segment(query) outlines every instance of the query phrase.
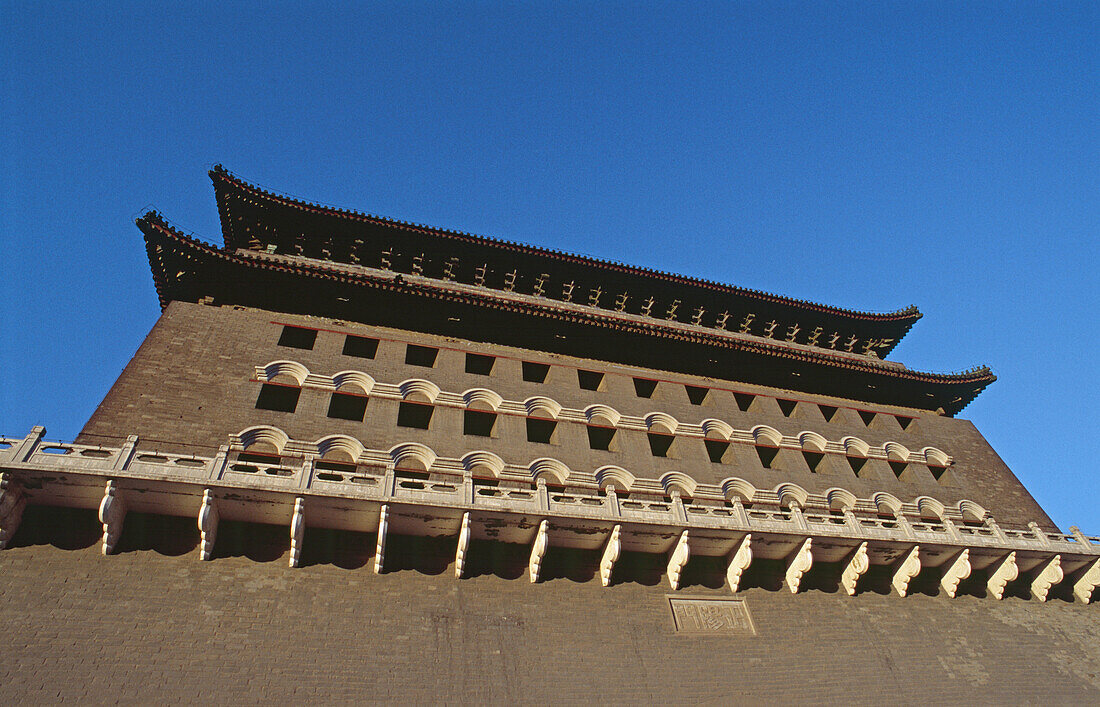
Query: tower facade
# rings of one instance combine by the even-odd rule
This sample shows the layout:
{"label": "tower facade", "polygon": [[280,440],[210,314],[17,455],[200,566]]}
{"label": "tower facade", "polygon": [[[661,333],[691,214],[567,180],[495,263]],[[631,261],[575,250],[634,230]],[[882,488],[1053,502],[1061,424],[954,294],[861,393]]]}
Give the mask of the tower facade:
{"label": "tower facade", "polygon": [[[1055,693],[1016,659],[1023,644],[1054,664],[1057,641],[1068,636],[1082,665],[1100,657],[1097,613],[1088,605],[1100,578],[1100,538],[1059,530],[971,423],[957,416],[995,378],[986,367],[949,375],[916,371],[886,357],[921,315],[915,308],[884,314],[851,311],[666,273],[320,206],[265,192],[219,167],[211,171],[225,242],[221,249],[183,234],[154,212],[139,218],[163,315],[73,444],[46,445],[40,431],[3,441],[4,517],[0,537],[34,562],[16,530],[29,507],[36,521],[23,535],[49,537],[50,517],[78,527],[84,516],[55,508],[93,509],[103,555],[183,536],[214,574],[237,555],[278,557],[305,573],[350,564],[363,611],[387,618],[381,633],[414,649],[369,654],[388,677],[362,683],[382,696],[576,699],[602,686],[611,700],[671,697],[921,697],[937,677],[963,697],[1096,695],[1097,674],[1071,670]],[[517,678],[485,682],[495,656],[516,672],[525,661],[554,659],[574,680],[565,687]],[[449,657],[431,688],[408,675],[417,653]],[[897,643],[904,666],[891,684],[866,686],[889,667],[881,647]],[[975,651],[960,647],[958,633],[1000,641]],[[345,621],[328,634],[342,646],[356,631]],[[336,604],[351,601],[345,590],[333,589]],[[920,657],[937,644],[938,664]],[[332,648],[316,636],[308,649]]]}

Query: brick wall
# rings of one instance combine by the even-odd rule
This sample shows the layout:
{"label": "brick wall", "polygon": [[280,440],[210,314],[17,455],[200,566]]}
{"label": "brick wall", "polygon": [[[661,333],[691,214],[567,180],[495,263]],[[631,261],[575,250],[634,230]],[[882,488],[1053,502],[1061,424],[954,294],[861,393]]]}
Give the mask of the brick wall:
{"label": "brick wall", "polygon": [[[133,516],[115,557],[98,555],[98,527],[92,512],[31,508],[11,548],[0,553],[0,635],[4,635],[4,660],[0,662],[0,697],[10,704],[69,700],[87,702],[333,702],[337,701],[666,703],[699,701],[842,702],[915,704],[1028,703],[1088,704],[1100,701],[1100,604],[1075,605],[1058,598],[1043,604],[1010,596],[1001,602],[968,596],[953,599],[917,594],[903,599],[866,590],[855,597],[816,588],[798,595],[754,586],[739,594],[746,602],[758,635],[702,637],[674,633],[665,585],[657,574],[605,588],[587,579],[585,563],[561,562],[537,586],[514,576],[510,554],[475,545],[474,578],[455,580],[447,549],[398,539],[387,554],[392,571],[376,576],[368,564],[374,536],[309,530],[303,569],[286,568],[285,529],[262,526],[223,527],[214,561],[198,562],[193,521]],[[679,596],[724,597],[727,592],[694,583],[689,572]]]}
{"label": "brick wall", "polygon": [[[1022,526],[1033,520],[1053,532],[1056,527],[970,422],[912,409],[865,405],[855,401],[695,377],[396,330],[238,307],[218,307],[172,302],[80,434],[79,442],[115,445],[128,434],[139,434],[146,444],[163,450],[210,454],[232,434],[258,424],[277,426],[295,439],[312,441],[331,434],[347,434],[372,447],[388,449],[400,441],[421,441],[442,456],[459,457],[476,448],[491,451],[508,462],[524,464],[543,455],[559,459],[571,468],[590,470],[613,463],[642,478],[657,478],[669,471],[684,471],[700,482],[715,483],[732,476],[743,478],[758,488],[769,489],[790,480],[812,493],[840,486],[863,498],[882,490],[906,501],[925,494],[952,506],[964,498],[982,504],[1005,526]],[[778,469],[764,469],[751,445],[732,444],[723,464],[711,463],[701,439],[681,438],[674,443],[670,459],[652,456],[644,431],[618,430],[613,451],[591,450],[584,424],[560,423],[551,445],[527,442],[523,417],[501,415],[491,438],[462,435],[462,409],[437,407],[429,430],[396,427],[398,402],[371,397],[363,423],[326,417],[331,393],[303,388],[294,414],[255,409],[261,383],[255,379],[254,368],[283,358],[300,362],[312,372],[329,376],[348,369],[364,371],[380,382],[397,383],[412,378],[426,378],[445,391],[460,393],[474,387],[487,387],[511,401],[542,394],[575,409],[602,402],[629,416],[662,411],[683,422],[696,423],[713,416],[743,430],[763,423],[791,436],[808,429],[836,442],[851,434],[874,446],[895,440],[914,452],[931,445],[953,456],[957,462],[938,482],[924,465],[911,464],[899,480],[886,462],[871,459],[857,476],[841,454],[827,454],[820,473],[812,473],[799,451],[780,451]],[[278,345],[283,323],[321,329],[312,351]],[[381,339],[374,360],[342,355],[347,333]],[[441,348],[432,369],[404,363],[408,342]],[[498,356],[489,376],[464,372],[467,351]],[[552,364],[546,383],[524,382],[520,373],[523,360]],[[599,391],[585,390],[578,385],[578,369],[605,373]],[[638,397],[633,377],[660,380],[651,398]],[[690,402],[684,385],[711,388],[701,406]],[[740,410],[731,389],[757,395],[748,411]],[[800,400],[788,418],[776,400]],[[856,409],[880,412],[867,425]],[[840,408],[827,423],[820,405]],[[914,419],[904,430],[898,417]]]}

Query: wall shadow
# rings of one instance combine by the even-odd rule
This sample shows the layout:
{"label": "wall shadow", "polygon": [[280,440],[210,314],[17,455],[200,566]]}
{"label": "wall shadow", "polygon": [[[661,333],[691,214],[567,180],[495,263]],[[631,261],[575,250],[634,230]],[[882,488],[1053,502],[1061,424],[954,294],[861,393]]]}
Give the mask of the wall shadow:
{"label": "wall shadow", "polygon": [[97,511],[92,509],[82,509],[54,506],[26,505],[19,528],[9,542],[9,547],[27,547],[41,545],[51,545],[62,550],[78,550],[90,547],[102,539],[102,525],[98,519]]}

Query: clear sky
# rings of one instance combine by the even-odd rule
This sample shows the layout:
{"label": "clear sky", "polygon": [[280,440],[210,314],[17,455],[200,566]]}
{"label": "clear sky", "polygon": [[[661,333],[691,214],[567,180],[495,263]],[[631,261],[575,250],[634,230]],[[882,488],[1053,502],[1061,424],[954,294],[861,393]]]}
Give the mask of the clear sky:
{"label": "clear sky", "polygon": [[158,317],[159,310],[135,216],[153,206],[182,228],[221,245],[208,168],[218,162],[252,182],[300,197],[403,219],[594,255],[852,308],[882,311],[917,304],[925,315],[891,356],[916,369],[948,372],[988,363],[1000,379],[964,410],[1060,526],[1100,533],[1097,355],[1100,295],[1100,3],[869,2],[669,3],[174,3],[57,3],[0,1],[0,188],[0,332],[0,432],[20,436],[42,423],[53,440],[73,438]]}

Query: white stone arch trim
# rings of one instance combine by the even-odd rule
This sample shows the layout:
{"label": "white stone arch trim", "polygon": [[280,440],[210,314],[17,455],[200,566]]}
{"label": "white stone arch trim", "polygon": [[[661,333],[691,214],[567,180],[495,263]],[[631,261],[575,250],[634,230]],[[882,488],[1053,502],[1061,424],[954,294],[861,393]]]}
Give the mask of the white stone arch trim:
{"label": "white stone arch trim", "polygon": [[277,360],[269,363],[262,367],[257,367],[256,372],[257,378],[263,381],[268,382],[274,381],[275,378],[282,375],[288,376],[295,380],[298,386],[302,386],[305,382],[310,373],[307,367],[298,362],[289,360]]}
{"label": "white stone arch trim", "polygon": [[781,445],[782,439],[782,435],[778,430],[766,425],[756,425],[751,431],[756,444],[777,447]]}
{"label": "white stone arch trim", "polygon": [[645,423],[649,432],[672,435],[674,435],[679,425],[678,421],[673,417],[666,413],[655,411],[647,414],[644,418]]}
{"label": "white stone arch trim", "polygon": [[780,507],[786,508],[795,503],[802,509],[806,506],[809,495],[802,487],[792,483],[785,483],[778,485],[775,489],[775,493],[779,501]]}
{"label": "white stone arch trim", "polygon": [[613,427],[617,426],[622,417],[620,413],[612,407],[602,404],[594,404],[585,408],[583,412],[587,420],[588,424],[602,426]]}
{"label": "white stone arch trim", "polygon": [[469,453],[462,457],[461,461],[463,469],[471,473],[476,473],[480,471],[485,471],[495,478],[499,477],[505,466],[503,460],[497,455],[487,451],[478,450]]}
{"label": "white stone arch trim", "polygon": [[927,496],[922,496],[914,499],[914,504],[922,517],[929,517],[933,516],[941,520],[945,517],[946,508],[942,502]]}
{"label": "white stone arch trim", "polygon": [[888,513],[896,516],[900,514],[902,509],[902,502],[896,497],[891,494],[884,492],[877,492],[870,498],[879,513]]}
{"label": "white stone arch trim", "polygon": [[732,500],[736,496],[744,503],[751,503],[755,496],[757,489],[749,482],[740,478],[727,478],[722,482],[721,486],[724,497],[728,500]]}
{"label": "white stone arch trim", "polygon": [[562,406],[552,399],[544,396],[533,396],[524,401],[523,405],[529,417],[547,418],[556,420],[561,412]]}
{"label": "white stone arch trim", "polygon": [[610,486],[614,487],[616,491],[629,492],[633,486],[635,478],[630,472],[620,467],[612,465],[609,465],[599,468],[595,473],[595,479],[600,489],[604,490]]}
{"label": "white stone arch trim", "polygon": [[900,443],[893,441],[889,441],[885,443],[884,447],[888,460],[908,463],[910,455],[910,450]]}
{"label": "white stone arch trim", "polygon": [[502,396],[491,390],[483,388],[475,388],[465,391],[462,395],[463,403],[467,409],[494,412],[498,411],[503,400]]}
{"label": "white stone arch trim", "polygon": [[425,445],[414,442],[407,442],[396,445],[389,450],[389,454],[394,466],[412,470],[428,471],[434,463],[437,456],[433,450]]}
{"label": "white stone arch trim", "polygon": [[803,431],[799,433],[798,438],[801,446],[804,451],[808,451],[822,453],[826,451],[827,440],[821,435],[812,431]]}
{"label": "white stone arch trim", "polygon": [[951,457],[941,450],[930,446],[925,446],[920,452],[924,457],[927,464],[944,467],[949,466],[952,462]]}
{"label": "white stone arch trim", "polygon": [[403,401],[433,404],[440,393],[440,389],[432,382],[422,379],[410,379],[402,382],[399,387]]}
{"label": "white stone arch trim", "polygon": [[847,436],[841,439],[841,444],[844,446],[846,455],[861,458],[867,458],[870,449],[870,445],[858,437],[851,436]]}
{"label": "white stone arch trim", "polygon": [[679,471],[670,471],[661,476],[659,480],[667,495],[671,495],[673,491],[679,491],[680,495],[685,498],[692,498],[698,485],[696,481],[686,474]]}
{"label": "white stone arch trim", "polygon": [[269,444],[275,447],[280,455],[289,441],[289,436],[279,428],[261,425],[247,428],[236,435],[241,445],[245,450],[257,444]]}
{"label": "white stone arch trim", "polygon": [[570,469],[561,461],[551,458],[540,458],[531,462],[528,467],[529,472],[532,480],[537,482],[539,478],[545,478],[559,485],[564,485],[570,474]]}
{"label": "white stone arch trim", "polygon": [[854,494],[847,490],[835,487],[828,490],[825,494],[828,506],[832,510],[854,510],[858,500]]}
{"label": "white stone arch trim", "polygon": [[986,509],[977,503],[968,499],[963,499],[958,504],[958,509],[960,514],[964,521],[967,520],[979,522],[984,522],[989,513]]}
{"label": "white stone arch trim", "polygon": [[353,370],[349,370],[339,372],[332,377],[333,384],[337,391],[369,395],[373,389],[375,383],[375,379],[365,372]]}
{"label": "white stone arch trim", "polygon": [[700,423],[705,439],[729,441],[733,434],[733,429],[731,425],[720,420],[709,418]]}
{"label": "white stone arch trim", "polygon": [[349,436],[336,434],[320,438],[316,443],[319,456],[325,458],[335,454],[347,455],[352,463],[356,463],[365,450],[361,442]]}

